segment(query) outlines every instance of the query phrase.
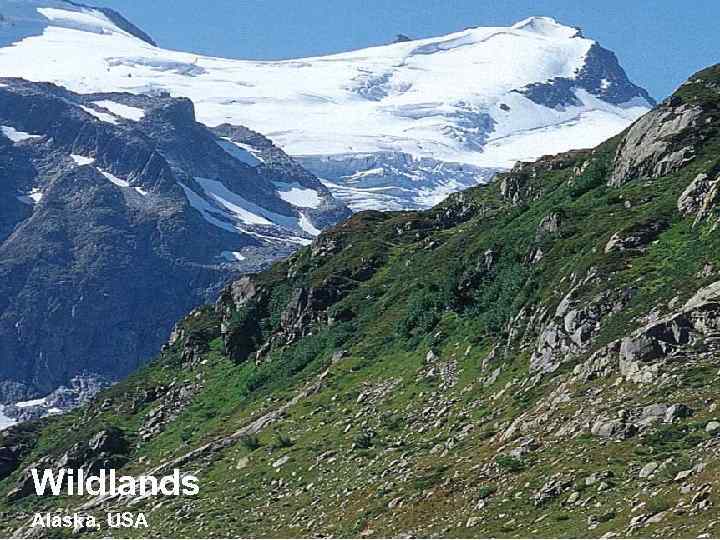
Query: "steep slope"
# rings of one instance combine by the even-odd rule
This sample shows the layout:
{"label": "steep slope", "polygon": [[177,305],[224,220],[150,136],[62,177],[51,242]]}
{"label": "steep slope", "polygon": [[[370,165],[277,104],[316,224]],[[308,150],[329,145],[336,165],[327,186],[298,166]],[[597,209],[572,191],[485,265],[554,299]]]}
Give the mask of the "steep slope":
{"label": "steep slope", "polygon": [[[200,121],[211,126],[227,123],[241,124],[266,134],[318,176],[326,180],[331,189],[354,209],[429,208],[451,193],[489,180],[496,170],[510,168],[518,160],[528,160],[569,149],[591,147],[618,133],[653,104],[646,92],[630,82],[613,54],[572,28],[545,17],[534,17],[505,28],[472,28],[445,36],[409,41],[323,57],[271,62],[238,61],[164,50],[120,28],[109,27],[103,13],[62,8],[62,2],[50,2],[53,8],[41,8],[42,0],[29,3],[46,19],[41,35],[11,33],[12,46],[0,49],[0,72],[32,80],[53,82],[78,92],[118,91],[140,93],[163,91],[193,99]],[[0,1],[0,14],[7,10],[15,2]],[[82,74],[76,67],[82,57]]]}
{"label": "steep slope", "polygon": [[70,382],[75,375],[116,380],[158,352],[177,318],[198,304],[212,300],[228,279],[239,272],[254,271],[308,243],[325,226],[345,218],[350,212],[316,179],[265,138],[245,128],[228,126],[216,134],[195,120],[192,102],[186,99],[118,94],[76,94],[52,85],[2,78],[0,84],[0,314],[0,403],[37,397]]}
{"label": "steep slope", "polygon": [[[319,236],[310,246],[256,275],[243,277],[224,290],[217,303],[191,312],[178,326],[158,359],[74,414],[9,429],[0,441],[0,509],[7,518],[0,531],[33,537],[48,532],[28,527],[30,512],[67,507],[97,515],[109,509],[147,510],[151,529],[123,530],[122,535],[160,536],[515,537],[716,537],[720,532],[717,511],[720,470],[720,430],[717,389],[720,360],[720,196],[720,65],[701,72],[622,134],[591,150],[566,153],[519,165],[486,188],[462,191],[428,212],[362,212]],[[201,477],[198,497],[135,500],[33,498],[28,468],[33,463],[42,467],[114,465],[129,474],[164,474],[177,467]],[[81,532],[89,536],[111,536],[111,530]]]}

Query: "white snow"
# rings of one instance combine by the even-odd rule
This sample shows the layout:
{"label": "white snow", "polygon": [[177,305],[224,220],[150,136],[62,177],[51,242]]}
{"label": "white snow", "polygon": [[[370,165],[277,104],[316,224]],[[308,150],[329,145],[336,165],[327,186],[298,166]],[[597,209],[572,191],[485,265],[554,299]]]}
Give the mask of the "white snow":
{"label": "white snow", "polygon": [[93,158],[75,154],[71,154],[70,156],[75,162],[78,166],[82,166],[87,165],[94,163],[95,159]]}
{"label": "white snow", "polygon": [[43,194],[39,188],[35,188],[28,193],[22,194],[17,196],[18,200],[26,204],[30,205],[34,205],[40,202],[43,196]]}
{"label": "white snow", "polygon": [[[122,179],[98,167],[98,171],[106,178],[112,183],[117,186],[124,189],[131,187],[128,181]],[[136,186],[131,188],[141,195],[146,196],[148,192],[140,187]]]}
{"label": "white snow", "polygon": [[262,216],[266,211],[258,206],[250,202],[228,189],[220,181],[199,177],[194,178],[209,197],[232,214],[236,218],[245,224],[254,225],[272,225],[272,221]]}
{"label": "white snow", "polygon": [[218,144],[229,154],[236,159],[250,166],[257,166],[263,162],[253,154],[251,146],[235,142],[224,138],[219,140],[218,139]]}
{"label": "white snow", "polygon": [[102,169],[98,168],[99,172],[112,183],[119,187],[124,188],[129,188],[130,184],[125,180],[123,180],[112,174]]}
{"label": "white snow", "polygon": [[227,251],[222,251],[221,256],[226,260],[230,262],[236,262],[246,260],[246,257],[239,252]]}
{"label": "white snow", "polygon": [[[190,97],[194,102],[199,120],[211,126],[226,122],[241,124],[265,133],[291,154],[312,155],[354,152],[401,151],[416,155],[486,166],[508,167],[513,161],[493,147],[480,153],[466,142],[486,130],[478,116],[485,113],[502,118],[491,135],[496,141],[522,130],[529,131],[570,120],[585,110],[563,111],[538,106],[514,90],[557,77],[574,77],[594,41],[577,35],[577,30],[546,18],[530,18],[511,27],[477,27],[442,36],[320,57],[279,61],[249,61],[222,59],[156,48],[119,30],[107,30],[104,16],[92,23],[106,33],[90,32],[53,24],[59,16],[56,12],[42,35],[28,37],[11,48],[0,49],[0,71],[3,75],[55,82],[79,92],[116,91],[144,92],[151,88],[168,90],[172,94]],[[587,137],[598,143],[628,124],[628,116],[637,116],[642,110],[621,116],[613,105],[602,111],[602,118]],[[531,137],[533,144],[544,152],[558,152],[575,146],[571,139],[546,145],[542,136]],[[77,60],[82,59],[83,75],[78,75]],[[498,110],[500,103],[510,107],[509,113]],[[91,24],[84,15],[80,26]],[[78,14],[62,15],[77,19]]]}
{"label": "white snow", "polygon": [[104,108],[119,117],[134,121],[140,121],[145,116],[145,112],[143,109],[126,105],[109,100],[102,100],[98,101],[93,101],[94,104]]}
{"label": "white snow", "polygon": [[4,414],[4,406],[0,405],[0,431],[1,431],[17,423],[16,421],[10,418]]}
{"label": "white snow", "polygon": [[310,220],[305,214],[301,212],[300,215],[299,225],[304,231],[313,236],[319,235],[322,232],[314,226]]}
{"label": "white snow", "polygon": [[[47,7],[38,7],[37,11],[52,23],[84,31],[106,33],[114,33],[120,30],[104,15],[98,11],[90,9],[81,9],[80,11],[69,9],[72,5],[67,4],[60,4],[63,8]],[[45,3],[58,4],[58,2],[47,2]]]}
{"label": "white snow", "polygon": [[278,194],[282,199],[291,204],[298,207],[313,208],[317,208],[322,204],[322,200],[317,191],[307,188],[303,188],[296,184],[294,185],[277,182],[275,184]]}
{"label": "white snow", "polygon": [[[216,207],[212,205],[183,183],[179,182],[179,184],[183,190],[190,205],[198,211],[206,221],[217,227],[233,233],[237,233],[243,230],[236,226],[228,216],[227,216]],[[226,219],[219,219],[215,216],[222,217]]]}
{"label": "white snow", "polygon": [[21,142],[23,141],[43,137],[40,135],[35,135],[20,131],[10,126],[0,126],[0,130],[2,131],[3,135],[9,139],[14,142]]}
{"label": "white snow", "polygon": [[98,111],[90,107],[79,105],[83,110],[103,122],[113,124],[118,124],[118,120],[113,115],[100,111]]}
{"label": "white snow", "polygon": [[249,234],[265,240],[277,241],[280,237],[283,241],[306,245],[311,241],[296,234],[316,236],[320,232],[301,211],[298,216],[287,216],[266,209],[246,199],[229,189],[221,181],[196,176],[195,180],[202,190],[199,194],[185,184],[180,183],[191,206],[197,210],[207,222],[229,232]]}
{"label": "white snow", "polygon": [[[509,27],[475,27],[446,35],[320,57],[273,61],[249,61],[218,58],[157,48],[113,26],[102,13],[53,0],[28,0],[30,5],[43,8],[39,28],[19,25],[31,15],[29,8],[18,19],[18,34],[0,43],[15,39],[13,47],[0,48],[0,74],[55,83],[81,93],[116,91],[139,93],[162,90],[194,100],[198,120],[212,127],[226,122],[247,126],[266,135],[293,156],[324,156],[387,152],[496,169],[510,168],[518,159],[531,160],[544,155],[595,145],[621,131],[651,106],[642,100],[613,106],[592,96],[580,96],[578,106],[550,108],[538,105],[517,91],[531,84],[545,82],[558,77],[575,78],[594,41],[579,34],[578,30],[545,17],[532,17]],[[107,113],[83,107],[88,112],[104,122],[116,123],[122,112],[116,106]],[[251,165],[248,154],[237,154],[232,146],[222,145],[231,155]],[[440,182],[436,190],[439,195],[447,183]],[[436,200],[436,195],[428,192],[426,200]]]}
{"label": "white snow", "polygon": [[46,398],[38,398],[40,399],[28,400],[30,401],[19,402],[15,403],[15,406],[19,408],[25,408],[38,406],[43,405],[46,403]]}

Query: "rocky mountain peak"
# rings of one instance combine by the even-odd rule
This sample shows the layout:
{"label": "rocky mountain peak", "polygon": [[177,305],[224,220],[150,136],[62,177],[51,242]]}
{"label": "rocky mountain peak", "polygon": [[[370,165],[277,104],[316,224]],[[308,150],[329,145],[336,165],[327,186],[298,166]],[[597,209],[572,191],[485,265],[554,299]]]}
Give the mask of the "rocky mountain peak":
{"label": "rocky mountain peak", "polygon": [[512,25],[513,29],[526,31],[549,37],[556,37],[558,36],[571,38],[576,37],[583,37],[580,29],[576,27],[567,26],[560,23],[554,18],[545,16],[531,16]]}
{"label": "rocky mountain peak", "polygon": [[[257,132],[272,134],[276,143],[326,182],[330,190],[355,210],[428,208],[456,191],[487,182],[496,171],[510,169],[516,161],[530,161],[541,156],[594,145],[624,129],[654,104],[647,92],[630,81],[614,55],[575,29],[547,17],[532,17],[507,27],[475,27],[448,34],[319,57],[268,62],[221,59],[153,47],[101,12],[79,7],[64,9],[36,7],[34,16],[52,31],[53,38],[30,32],[5,41],[16,45],[0,54],[0,72],[33,80],[48,80],[77,92],[94,93],[112,91],[142,94],[163,92],[192,99],[200,122],[213,127],[226,123],[246,126]],[[81,59],[90,77],[76,77],[75,59]],[[22,60],[38,56],[48,59],[39,70],[36,62]],[[587,119],[583,127],[573,120],[579,117]],[[85,32],[82,40],[73,39],[77,31]],[[296,77],[301,66],[304,77]]]}
{"label": "rocky mountain peak", "polygon": [[133,37],[153,47],[156,43],[144,32],[111,8],[94,7],[67,0],[0,0],[0,45],[5,46],[22,40],[28,37],[41,35],[47,28],[54,28],[102,34],[116,34]]}

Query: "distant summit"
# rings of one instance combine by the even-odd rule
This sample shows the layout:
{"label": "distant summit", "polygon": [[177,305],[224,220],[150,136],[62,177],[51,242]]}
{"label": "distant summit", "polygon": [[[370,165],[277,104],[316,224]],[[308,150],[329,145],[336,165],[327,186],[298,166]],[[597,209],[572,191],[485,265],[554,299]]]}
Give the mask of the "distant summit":
{"label": "distant summit", "polygon": [[152,46],[156,45],[152,38],[117,12],[109,8],[93,7],[67,0],[1,0],[0,5],[0,45],[8,45],[28,37],[42,35],[49,28],[63,28],[101,34],[118,34],[134,37]]}
{"label": "distant summit", "polygon": [[655,103],[645,90],[630,81],[615,55],[572,26],[567,26],[550,17],[530,17],[507,27],[474,27],[447,35],[413,40],[400,33],[394,43],[329,56],[265,62],[221,59],[157,48],[146,34],[118,15],[58,0],[0,0],[0,14],[22,7],[29,20],[42,21],[42,30],[24,35],[15,27],[12,48],[0,50],[0,73],[36,81],[49,81],[77,92],[123,92],[190,97],[195,105],[199,121],[213,127],[223,124],[243,125],[266,135],[324,181],[331,191],[354,209],[397,210],[432,206],[453,192],[491,180],[496,171],[510,169],[516,162],[534,160],[541,156],[595,145],[625,128]]}

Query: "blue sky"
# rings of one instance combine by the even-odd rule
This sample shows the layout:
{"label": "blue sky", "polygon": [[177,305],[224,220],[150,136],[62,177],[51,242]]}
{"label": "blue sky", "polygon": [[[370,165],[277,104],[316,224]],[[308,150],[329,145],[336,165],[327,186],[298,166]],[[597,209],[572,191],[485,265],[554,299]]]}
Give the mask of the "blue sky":
{"label": "blue sky", "polygon": [[551,0],[205,0],[87,0],[88,4],[113,7],[148,33],[163,47],[227,57],[251,59],[278,59],[324,54],[386,43],[400,32],[415,37],[425,37],[447,33],[471,26],[507,25],[531,15],[548,15],[565,24],[581,27],[585,35],[614,51],[633,81],[645,87],[655,98],[663,98],[695,71],[720,61],[720,46],[717,27],[720,20],[720,0],[607,0],[599,1]]}

